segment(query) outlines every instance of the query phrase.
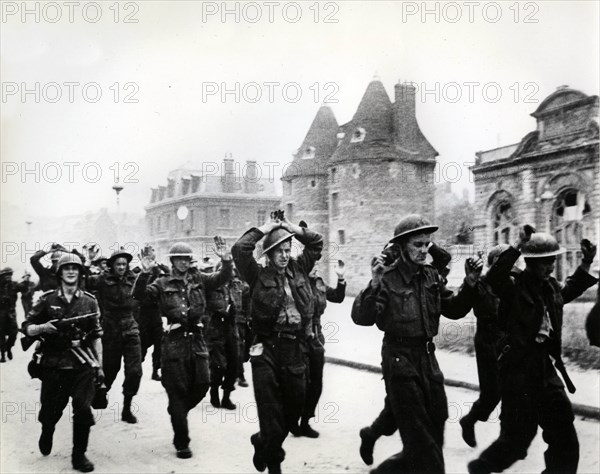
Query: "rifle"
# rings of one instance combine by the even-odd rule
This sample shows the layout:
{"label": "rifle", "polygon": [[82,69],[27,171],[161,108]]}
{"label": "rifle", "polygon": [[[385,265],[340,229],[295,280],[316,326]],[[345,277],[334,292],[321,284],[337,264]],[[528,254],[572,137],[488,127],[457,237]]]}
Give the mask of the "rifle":
{"label": "rifle", "polygon": [[[95,312],[86,314],[72,317],[68,318],[57,319],[53,319],[47,322],[52,323],[57,329],[59,332],[63,332],[70,328],[74,328],[76,323],[90,318],[99,316],[100,312]],[[20,341],[23,350],[27,351],[32,344],[38,339],[38,336],[29,336],[21,330],[24,334]]]}

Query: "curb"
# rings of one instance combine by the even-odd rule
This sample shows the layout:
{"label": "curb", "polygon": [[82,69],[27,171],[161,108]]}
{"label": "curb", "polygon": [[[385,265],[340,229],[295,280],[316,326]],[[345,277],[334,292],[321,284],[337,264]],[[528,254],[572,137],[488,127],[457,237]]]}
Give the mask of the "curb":
{"label": "curb", "polygon": [[[327,356],[325,358],[326,362],[359,370],[380,374],[382,373],[380,365],[378,366]],[[592,419],[600,421],[600,409],[592,406],[572,403],[573,413],[585,419]],[[454,379],[444,378],[444,384],[448,386],[462,388],[474,391],[479,391],[479,385]]]}

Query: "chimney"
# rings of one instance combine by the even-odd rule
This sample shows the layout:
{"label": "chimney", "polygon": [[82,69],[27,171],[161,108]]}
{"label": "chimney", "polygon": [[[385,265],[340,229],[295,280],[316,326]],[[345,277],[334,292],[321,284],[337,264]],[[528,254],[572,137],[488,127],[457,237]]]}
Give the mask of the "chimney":
{"label": "chimney", "polygon": [[394,121],[395,137],[397,144],[407,149],[418,150],[417,140],[419,127],[417,123],[415,110],[416,100],[416,87],[411,83],[399,83],[395,85]]}
{"label": "chimney", "polygon": [[242,171],[242,178],[244,182],[244,193],[255,194],[258,192],[259,185],[259,181],[261,177],[260,169],[259,169],[255,160],[247,160],[243,170]]}
{"label": "chimney", "polygon": [[234,192],[235,188],[235,184],[237,180],[236,173],[236,168],[235,163],[232,157],[231,153],[225,155],[223,162],[222,177],[223,188],[223,192],[229,193]]}

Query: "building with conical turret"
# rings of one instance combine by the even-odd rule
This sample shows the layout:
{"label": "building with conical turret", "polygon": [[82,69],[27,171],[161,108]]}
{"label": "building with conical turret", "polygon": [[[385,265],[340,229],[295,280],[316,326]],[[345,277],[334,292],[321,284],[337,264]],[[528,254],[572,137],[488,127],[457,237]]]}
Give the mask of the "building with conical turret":
{"label": "building with conical turret", "polygon": [[391,101],[380,80],[376,79],[369,84],[351,121],[339,127],[331,110],[327,107],[320,108],[288,171],[283,178],[284,184],[283,202],[287,214],[296,222],[303,220],[326,237],[321,271],[326,278],[339,258],[347,263],[348,292],[354,293],[363,288],[370,278],[370,261],[373,255],[378,254],[393,234],[393,229],[403,215],[416,212],[433,219],[434,207],[434,170],[438,154],[422,133],[416,119],[415,86],[400,83],[395,86],[395,101]]}

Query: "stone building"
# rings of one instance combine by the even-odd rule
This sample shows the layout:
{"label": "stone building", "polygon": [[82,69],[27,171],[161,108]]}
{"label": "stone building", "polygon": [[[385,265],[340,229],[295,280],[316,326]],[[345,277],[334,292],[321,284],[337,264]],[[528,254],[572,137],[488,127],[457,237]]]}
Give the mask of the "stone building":
{"label": "stone building", "polygon": [[322,261],[322,272],[326,278],[339,258],[347,263],[348,292],[354,293],[363,288],[370,278],[370,261],[393,235],[394,228],[402,216],[409,213],[420,213],[432,219],[434,212],[434,171],[437,153],[422,133],[416,119],[414,85],[398,83],[395,87],[395,102],[391,101],[381,82],[374,79],[368,86],[351,121],[339,126],[329,107],[321,107],[283,179],[283,203],[288,214],[296,222],[302,219],[325,236],[325,249]]}
{"label": "stone building", "polygon": [[578,264],[577,254],[581,238],[585,237],[597,243],[600,235],[599,128],[598,118],[599,106],[599,96],[589,96],[577,90],[562,86],[542,101],[538,108],[531,114],[537,120],[537,128],[523,137],[519,143],[476,153],[476,163],[472,168],[475,186],[476,216],[474,232],[475,244],[481,247],[488,247],[500,243],[512,243],[518,236],[518,225],[531,222],[538,230],[552,233],[568,251],[557,259],[556,277],[561,281],[572,272]]}
{"label": "stone building", "polygon": [[146,207],[146,221],[150,244],[156,249],[159,260],[164,260],[172,243],[182,241],[189,243],[200,258],[214,255],[211,250],[214,236],[219,235],[225,238],[228,245],[232,245],[249,227],[262,225],[268,217],[270,212],[280,207],[281,197],[277,194],[273,179],[263,177],[255,161],[247,161],[243,166],[229,156],[219,163],[207,162],[200,164],[187,163],[169,173],[166,186],[159,186],[151,190],[151,201]]}

